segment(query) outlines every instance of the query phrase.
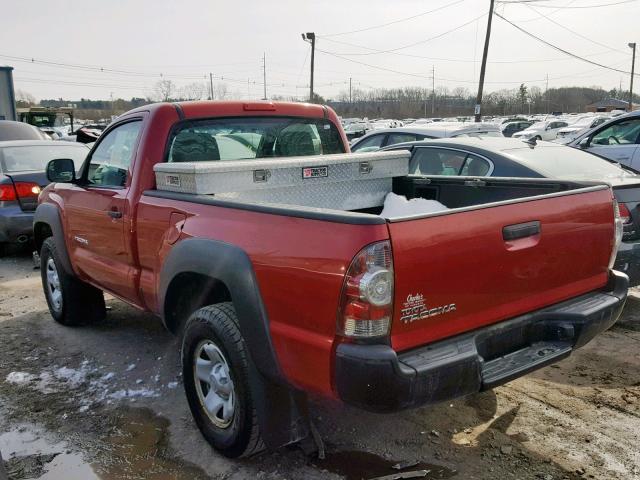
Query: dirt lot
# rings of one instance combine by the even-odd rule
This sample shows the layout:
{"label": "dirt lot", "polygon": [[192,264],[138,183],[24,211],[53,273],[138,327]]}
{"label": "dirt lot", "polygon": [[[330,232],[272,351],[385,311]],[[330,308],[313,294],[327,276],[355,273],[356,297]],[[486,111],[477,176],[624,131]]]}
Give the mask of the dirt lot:
{"label": "dirt lot", "polygon": [[640,479],[640,295],[631,297],[619,324],[563,362],[489,392],[433,407],[391,415],[375,415],[316,399],[313,403],[314,418],[330,452],[325,462],[306,456],[300,448],[287,448],[249,460],[229,461],[216,454],[203,440],[192,422],[183,394],[179,373],[178,340],[167,333],[156,319],[109,298],[108,320],[97,326],[69,329],[55,324],[49,316],[41,291],[39,274],[27,255],[0,259],[0,448],[11,478],[74,479],[246,479],[312,479],[329,478],[366,479],[398,472],[390,467],[399,462],[407,462],[405,471],[426,470],[425,478],[498,479]]}

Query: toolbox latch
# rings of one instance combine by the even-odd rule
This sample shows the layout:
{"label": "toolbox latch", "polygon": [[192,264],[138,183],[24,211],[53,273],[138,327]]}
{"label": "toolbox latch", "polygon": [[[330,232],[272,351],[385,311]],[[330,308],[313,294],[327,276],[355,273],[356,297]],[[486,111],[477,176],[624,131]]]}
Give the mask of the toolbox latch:
{"label": "toolbox latch", "polygon": [[364,161],[366,162],[360,162],[360,169],[359,167],[360,174],[369,174],[372,170],[372,165],[368,162]]}
{"label": "toolbox latch", "polygon": [[270,170],[266,169],[262,169],[258,170],[254,170],[253,173],[253,181],[256,183],[267,182],[271,175],[271,174]]}

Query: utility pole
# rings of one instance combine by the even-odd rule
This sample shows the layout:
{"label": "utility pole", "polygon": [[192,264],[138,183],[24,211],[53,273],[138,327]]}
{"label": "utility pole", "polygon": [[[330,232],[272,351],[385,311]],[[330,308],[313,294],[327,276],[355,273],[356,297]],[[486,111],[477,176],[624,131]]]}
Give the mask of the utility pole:
{"label": "utility pole", "polygon": [[213,88],[212,73],[209,73],[210,85],[210,100],[213,100]]}
{"label": "utility pole", "polygon": [[432,66],[432,105],[431,112],[433,118],[435,115],[435,66]]}
{"label": "utility pole", "polygon": [[479,85],[475,108],[475,122],[481,122],[481,107],[483,94],[483,90],[486,67],[491,30],[494,7],[494,0],[490,0],[490,8],[488,16],[488,21],[485,39],[480,75]]}
{"label": "utility pole", "polygon": [[349,81],[349,102],[351,105],[352,101],[352,79],[350,76]]}
{"label": "utility pole", "polygon": [[263,100],[267,100],[266,81],[266,53],[263,53]]}
{"label": "utility pole", "polygon": [[548,80],[549,82],[548,74],[546,74],[546,88],[545,93],[547,108],[546,107],[547,112],[545,113],[549,114],[550,112],[550,101],[548,89]]}
{"label": "utility pole", "polygon": [[316,37],[314,32],[308,32],[302,34],[303,40],[311,44],[311,51],[310,74],[310,93],[309,102],[313,103],[314,99],[314,65],[315,43]]}
{"label": "utility pole", "polygon": [[632,61],[631,76],[630,85],[629,106],[629,111],[633,111],[633,85],[635,70],[635,61],[636,47],[636,43],[634,42],[632,43],[628,43],[628,47],[632,48]]}

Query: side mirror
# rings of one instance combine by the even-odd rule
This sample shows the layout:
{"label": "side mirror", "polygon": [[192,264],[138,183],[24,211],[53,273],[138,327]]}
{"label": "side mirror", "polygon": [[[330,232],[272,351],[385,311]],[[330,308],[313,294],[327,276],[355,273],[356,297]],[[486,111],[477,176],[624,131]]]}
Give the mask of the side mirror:
{"label": "side mirror", "polygon": [[589,147],[590,141],[589,137],[584,137],[578,144],[578,145],[581,149],[585,149]]}
{"label": "side mirror", "polygon": [[75,166],[73,160],[69,159],[55,159],[48,162],[46,169],[46,173],[47,179],[51,182],[73,183],[76,179],[75,172]]}

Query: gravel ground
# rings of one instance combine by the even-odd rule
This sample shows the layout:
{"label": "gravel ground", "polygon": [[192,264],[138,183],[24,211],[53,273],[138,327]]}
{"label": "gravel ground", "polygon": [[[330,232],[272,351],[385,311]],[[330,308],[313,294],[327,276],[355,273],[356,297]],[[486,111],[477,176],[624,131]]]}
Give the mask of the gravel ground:
{"label": "gravel ground", "polygon": [[375,415],[315,398],[312,402],[313,415],[330,453],[324,462],[308,456],[299,448],[291,447],[243,461],[230,461],[216,454],[202,439],[192,420],[184,397],[179,373],[178,340],[165,331],[158,320],[109,297],[107,320],[100,325],[71,329],[56,325],[49,316],[41,291],[40,278],[28,255],[0,259],[0,447],[10,478],[72,479],[248,479],[368,479],[397,472],[390,467],[400,462],[405,471],[425,470],[424,478],[497,479],[640,479],[640,295],[632,295],[618,324],[568,359],[492,391],[432,407],[388,415]]}

